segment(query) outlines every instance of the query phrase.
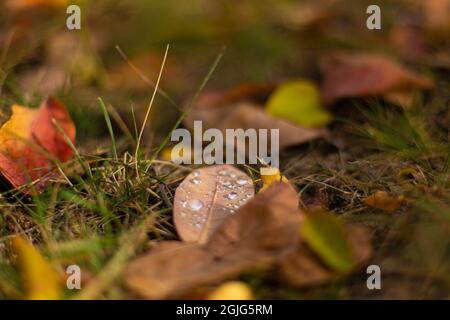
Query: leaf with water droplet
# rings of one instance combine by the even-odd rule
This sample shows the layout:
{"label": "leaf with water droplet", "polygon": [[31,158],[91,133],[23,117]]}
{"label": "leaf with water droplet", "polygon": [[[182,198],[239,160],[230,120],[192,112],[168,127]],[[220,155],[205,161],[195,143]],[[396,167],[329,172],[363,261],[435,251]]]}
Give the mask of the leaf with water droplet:
{"label": "leaf with water droplet", "polygon": [[177,189],[175,194],[173,210],[174,223],[177,231],[181,239],[188,242],[194,242],[205,243],[214,230],[218,228],[226,218],[235,213],[237,209],[241,206],[255,194],[253,182],[248,175],[232,166],[228,165],[216,165],[198,169],[187,176]]}

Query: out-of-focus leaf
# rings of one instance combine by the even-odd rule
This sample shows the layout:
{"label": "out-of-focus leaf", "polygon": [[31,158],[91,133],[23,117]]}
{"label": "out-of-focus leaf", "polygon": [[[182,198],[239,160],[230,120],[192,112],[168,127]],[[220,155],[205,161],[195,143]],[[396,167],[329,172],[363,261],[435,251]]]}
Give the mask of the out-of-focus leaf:
{"label": "out-of-focus leaf", "polygon": [[63,162],[68,160],[72,156],[73,151],[67,144],[63,135],[57,128],[52,121],[55,120],[64,131],[68,138],[73,142],[75,138],[75,127],[65,106],[53,99],[48,99],[42,103],[39,109],[31,109],[16,105],[12,106],[12,116],[0,129],[0,173],[15,187],[20,187],[31,181],[40,180],[36,186],[38,190],[42,189],[45,183],[50,177],[55,175],[53,162],[48,157],[53,157]]}
{"label": "out-of-focus leaf", "polygon": [[322,62],[322,70],[324,77],[322,92],[323,101],[327,104],[331,104],[342,98],[355,97],[383,96],[393,93],[410,93],[422,89],[430,89],[433,85],[433,81],[417,74],[390,60],[383,56],[372,54],[358,54],[334,53],[325,57]]}
{"label": "out-of-focus leaf", "polygon": [[322,127],[329,123],[332,118],[330,113],[322,107],[320,93],[315,84],[306,80],[298,80],[283,84],[273,93],[266,104],[266,112],[271,115],[280,118],[285,119],[305,127]]}
{"label": "out-of-focus leaf", "polygon": [[[328,131],[324,128],[306,128],[289,121],[275,117],[264,111],[264,104],[270,95],[276,87],[275,85],[243,85],[224,91],[208,92],[202,95],[194,107],[187,115],[184,121],[186,127],[192,129],[194,120],[201,120],[203,124],[204,130],[210,128],[217,128],[223,131],[226,129],[269,129],[279,129],[279,144],[280,148],[303,143],[316,139],[328,137]],[[269,144],[271,140],[269,136]]]}
{"label": "out-of-focus leaf", "polygon": [[255,193],[253,183],[250,177],[243,172],[229,165],[216,165],[198,169],[187,176],[177,189],[175,193],[173,211],[174,223],[180,238],[185,241],[205,243],[209,237],[230,215],[235,214],[240,207],[253,197]]}
{"label": "out-of-focus leaf", "polygon": [[[332,270],[323,263],[319,257],[315,256],[313,251],[309,248],[305,242],[301,242],[296,251],[292,252],[280,261],[278,265],[283,276],[290,285],[298,287],[308,287],[325,283],[342,274]],[[372,254],[371,237],[367,229],[361,226],[349,224],[344,226],[346,238],[351,249],[354,259],[353,269],[356,269],[366,263]]]}
{"label": "out-of-focus leaf", "polygon": [[355,263],[351,250],[346,238],[343,223],[338,217],[324,211],[319,211],[307,214],[301,227],[301,234],[303,238],[317,255],[329,266],[335,270],[344,273],[349,272],[353,267]]}
{"label": "out-of-focus leaf", "polygon": [[394,211],[400,207],[405,201],[404,197],[400,196],[401,197],[393,197],[384,191],[376,191],[375,193],[365,198],[363,202],[366,206],[370,206],[387,211]]}
{"label": "out-of-focus leaf", "polygon": [[13,248],[18,257],[18,261],[23,281],[23,284],[27,294],[27,299],[34,300],[55,300],[61,298],[62,291],[58,274],[50,264],[31,243],[19,236],[14,236],[11,241]]}
{"label": "out-of-focus leaf", "polygon": [[38,7],[57,8],[61,8],[66,7],[70,4],[68,0],[7,0],[6,3],[7,7],[8,7],[13,10],[19,10],[32,9]]}
{"label": "out-of-focus leaf", "polygon": [[242,282],[238,281],[230,281],[221,285],[208,295],[208,300],[250,300],[254,299],[253,293],[250,287],[246,284]]}

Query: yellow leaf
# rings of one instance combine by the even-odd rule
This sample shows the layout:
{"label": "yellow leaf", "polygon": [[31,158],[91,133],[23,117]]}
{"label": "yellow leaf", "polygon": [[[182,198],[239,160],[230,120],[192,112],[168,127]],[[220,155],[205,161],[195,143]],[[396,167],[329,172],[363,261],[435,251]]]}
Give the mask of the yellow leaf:
{"label": "yellow leaf", "polygon": [[17,236],[11,239],[13,249],[14,249],[18,256],[18,262],[22,277],[24,287],[27,293],[27,299],[32,300],[55,300],[61,298],[61,289],[58,275],[49,263],[32,244],[20,236]]}
{"label": "yellow leaf", "polygon": [[312,82],[307,80],[298,80],[282,84],[270,97],[266,105],[266,112],[276,117],[282,118],[308,128],[322,127],[328,124],[332,119],[331,115],[322,105],[320,96],[320,92],[316,85]]}
{"label": "yellow leaf", "polygon": [[268,168],[262,168],[260,169],[261,179],[263,183],[263,188],[262,186],[261,191],[266,189],[273,183],[279,181],[285,182],[289,182],[289,181],[286,177],[281,175],[280,170],[277,168],[272,167]]}
{"label": "yellow leaf", "polygon": [[315,253],[330,267],[339,272],[345,273],[351,270],[355,264],[355,260],[345,234],[344,226],[341,220],[336,216],[330,213],[322,211],[312,212],[304,217],[305,219],[301,227],[301,234],[306,242]]}
{"label": "yellow leaf", "polygon": [[216,289],[208,296],[208,300],[250,300],[254,299],[253,293],[250,287],[246,284],[242,282],[238,281],[230,281],[221,285]]}

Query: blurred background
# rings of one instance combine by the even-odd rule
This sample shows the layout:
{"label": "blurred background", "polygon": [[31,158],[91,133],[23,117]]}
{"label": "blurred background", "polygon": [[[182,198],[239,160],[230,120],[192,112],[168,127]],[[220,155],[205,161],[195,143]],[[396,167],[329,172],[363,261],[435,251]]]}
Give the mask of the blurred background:
{"label": "blurred background", "polygon": [[312,79],[320,83],[319,58],[330,50],[343,49],[357,51],[380,52],[414,65],[416,69],[428,68],[432,65],[445,69],[449,67],[448,2],[439,0],[422,1],[406,0],[376,1],[382,9],[382,30],[370,30],[366,29],[366,9],[373,1],[358,0],[280,1],[263,0],[259,1],[200,0],[190,1],[127,0],[69,1],[81,7],[81,30],[67,30],[66,25],[68,0],[3,0],[0,6],[0,61],[1,107],[16,103],[34,106],[45,96],[56,95],[69,106],[78,128],[78,141],[83,142],[106,132],[96,97],[101,97],[129,119],[132,106],[140,118],[148,104],[153,88],[134,71],[117,49],[117,45],[148,80],[156,81],[166,45],[170,44],[168,59],[164,72],[161,87],[179,107],[158,96],[153,109],[152,126],[157,138],[162,130],[165,134],[175,120],[184,101],[193,96],[218,54],[224,49],[223,58],[208,83],[207,89],[224,89],[243,83],[276,83],[299,77]]}

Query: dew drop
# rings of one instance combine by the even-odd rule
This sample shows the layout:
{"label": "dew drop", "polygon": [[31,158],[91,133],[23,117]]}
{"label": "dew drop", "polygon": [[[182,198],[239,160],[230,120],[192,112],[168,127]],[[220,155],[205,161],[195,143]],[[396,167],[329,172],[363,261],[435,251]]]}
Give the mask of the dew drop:
{"label": "dew drop", "polygon": [[200,176],[200,172],[196,171],[195,171],[191,174],[195,177],[196,177]]}
{"label": "dew drop", "polygon": [[201,180],[199,179],[194,178],[190,180],[191,183],[197,185],[201,183]]}
{"label": "dew drop", "polygon": [[238,179],[236,182],[237,184],[241,186],[247,184],[248,180],[244,179]]}
{"label": "dew drop", "polygon": [[238,196],[239,195],[235,192],[230,192],[230,193],[226,195],[226,199],[227,198],[231,200],[235,200]]}
{"label": "dew drop", "polygon": [[222,170],[217,173],[221,176],[227,176],[228,175],[228,171],[226,170]]}
{"label": "dew drop", "polygon": [[192,199],[187,201],[186,205],[190,210],[194,211],[198,211],[202,209],[204,205],[202,201],[196,199]]}

